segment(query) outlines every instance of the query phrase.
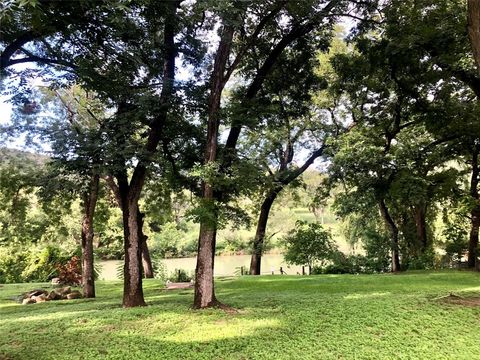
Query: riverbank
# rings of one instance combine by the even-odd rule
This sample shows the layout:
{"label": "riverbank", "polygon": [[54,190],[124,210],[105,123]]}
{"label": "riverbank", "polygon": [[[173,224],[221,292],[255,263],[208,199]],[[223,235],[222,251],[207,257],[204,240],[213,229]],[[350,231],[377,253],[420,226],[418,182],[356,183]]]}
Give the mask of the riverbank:
{"label": "riverbank", "polygon": [[[251,255],[229,255],[224,256],[215,256],[214,276],[232,276],[240,273],[240,268],[249,269]],[[289,265],[285,262],[282,254],[265,254],[262,258],[262,274],[280,274],[280,266],[287,275],[294,275],[302,272],[302,266]],[[167,273],[172,274],[176,269],[180,269],[184,270],[188,273],[194,273],[196,265],[196,257],[190,257],[186,258],[172,258],[163,260]],[[107,260],[99,262],[101,269],[99,279],[104,280],[118,280],[117,271],[119,266],[123,265],[123,260]]]}

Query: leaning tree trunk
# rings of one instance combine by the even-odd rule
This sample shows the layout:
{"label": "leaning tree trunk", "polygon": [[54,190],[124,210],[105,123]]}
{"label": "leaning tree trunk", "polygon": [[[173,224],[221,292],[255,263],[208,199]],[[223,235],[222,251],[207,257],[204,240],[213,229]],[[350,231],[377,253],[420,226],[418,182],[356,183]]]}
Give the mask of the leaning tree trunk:
{"label": "leaning tree trunk", "polygon": [[260,213],[257,225],[256,232],[253,245],[253,250],[251,258],[250,269],[250,275],[261,275],[261,261],[263,252],[263,248],[269,214],[273,203],[278,195],[278,190],[272,190],[266,198],[262,204]]}
{"label": "leaning tree trunk", "polygon": [[391,242],[392,264],[392,272],[396,272],[400,271],[399,249],[398,242],[398,235],[399,233],[398,228],[390,215],[387,207],[383,198],[379,203],[380,211],[385,222],[391,234]]}
{"label": "leaning tree trunk", "polygon": [[124,230],[124,249],[125,253],[124,272],[124,281],[123,306],[126,307],[145,306],[142,284],[141,247],[141,241],[139,237],[138,205],[137,201],[133,201],[129,199],[129,200],[122,203],[123,222]]}
{"label": "leaning tree trunk", "polygon": [[474,205],[472,209],[470,214],[471,220],[471,225],[469,241],[469,245],[468,260],[467,264],[469,268],[474,268],[476,265],[477,253],[477,249],[479,242],[480,214],[480,198],[478,188],[480,174],[480,170],[478,162],[479,158],[479,151],[478,147],[474,147],[472,154],[472,170],[470,184],[470,195],[474,201]]}
{"label": "leaning tree trunk", "polygon": [[153,266],[149,250],[147,243],[147,236],[144,236],[143,240],[141,244],[142,258],[142,266],[145,279],[146,278],[154,278],[154,273]]}
{"label": "leaning tree trunk", "polygon": [[141,242],[141,246],[142,264],[143,274],[145,278],[154,278],[154,274],[152,262],[150,255],[149,250],[147,243],[148,237],[144,234],[143,230],[144,222],[144,218],[145,214],[144,214],[138,209],[137,215],[138,217],[138,236]]}
{"label": "leaning tree trunk", "polygon": [[81,238],[82,256],[82,278],[83,294],[85,298],[95,298],[94,266],[93,241],[94,237],[94,228],[93,226],[94,214],[98,197],[99,185],[99,175],[93,175],[90,184],[88,193],[84,195],[83,206],[84,213],[83,214]]}

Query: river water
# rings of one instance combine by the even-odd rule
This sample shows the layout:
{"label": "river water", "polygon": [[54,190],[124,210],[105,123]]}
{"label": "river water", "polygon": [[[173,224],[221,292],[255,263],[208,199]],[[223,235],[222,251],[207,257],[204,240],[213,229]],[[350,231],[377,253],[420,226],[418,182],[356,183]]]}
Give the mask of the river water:
{"label": "river water", "polygon": [[[215,256],[214,276],[232,276],[239,272],[240,267],[249,268],[250,260],[250,255],[234,255],[230,256]],[[276,274],[280,274],[280,267],[282,267],[284,272],[289,275],[294,275],[302,272],[302,266],[288,265],[285,262],[282,254],[267,254],[262,257],[262,274],[272,274],[272,270]],[[163,259],[168,274],[172,274],[177,269],[182,269],[190,273],[194,272],[196,264],[196,257],[180,258]],[[101,269],[99,278],[102,280],[117,280],[117,268],[124,262],[121,260],[100,261]]]}

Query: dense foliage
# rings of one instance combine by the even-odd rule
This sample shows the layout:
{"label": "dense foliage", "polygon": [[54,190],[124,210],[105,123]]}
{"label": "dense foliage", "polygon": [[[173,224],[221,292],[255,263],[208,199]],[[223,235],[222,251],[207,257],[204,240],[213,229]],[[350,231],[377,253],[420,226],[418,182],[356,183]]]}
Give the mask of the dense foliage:
{"label": "dense foliage", "polygon": [[29,281],[51,277],[50,260],[31,260],[31,251],[58,248],[63,255],[79,251],[84,296],[95,297],[94,258],[123,259],[124,307],[145,305],[141,277],[154,277],[155,262],[164,257],[197,256],[194,307],[218,306],[213,283],[214,254],[252,253],[250,274],[260,274],[262,254],[279,246],[283,236],[287,261],[319,268],[315,271],[344,273],[377,272],[438,268],[464,262],[468,268],[476,267],[480,220],[480,145],[478,48],[473,10],[462,0],[352,1],[345,0],[257,1],[78,1],[71,3],[35,0],[8,2],[1,10],[0,57],[1,90],[13,107],[12,121],[1,124],[3,144],[19,143],[32,153],[2,151],[0,167],[0,250],[9,254],[0,265],[4,282]]}

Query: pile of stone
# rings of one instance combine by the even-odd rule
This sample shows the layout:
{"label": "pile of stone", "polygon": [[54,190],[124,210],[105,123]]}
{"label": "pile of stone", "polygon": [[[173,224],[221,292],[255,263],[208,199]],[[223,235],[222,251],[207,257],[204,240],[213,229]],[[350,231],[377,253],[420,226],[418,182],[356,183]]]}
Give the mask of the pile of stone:
{"label": "pile of stone", "polygon": [[49,291],[42,289],[37,289],[23,294],[21,298],[23,305],[30,304],[38,303],[55,300],[66,300],[77,299],[82,298],[82,294],[77,290],[71,290],[71,287],[61,287],[53,290],[49,292]]}

